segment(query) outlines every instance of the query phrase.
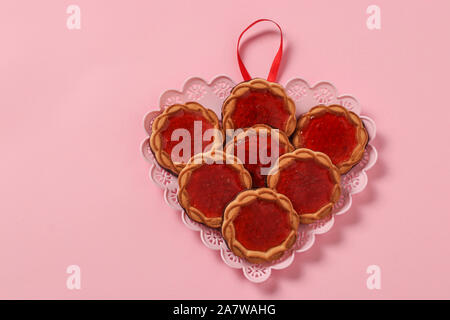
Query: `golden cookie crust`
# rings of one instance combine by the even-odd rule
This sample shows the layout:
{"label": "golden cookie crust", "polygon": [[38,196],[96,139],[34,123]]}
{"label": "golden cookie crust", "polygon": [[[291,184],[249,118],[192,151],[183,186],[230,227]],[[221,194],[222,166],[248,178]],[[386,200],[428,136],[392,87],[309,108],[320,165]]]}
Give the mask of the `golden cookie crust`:
{"label": "golden cookie crust", "polygon": [[296,148],[301,148],[305,146],[301,134],[302,129],[305,128],[313,117],[319,117],[327,113],[345,117],[356,129],[356,137],[357,143],[349,159],[340,164],[336,165],[340,173],[341,174],[345,174],[362,159],[368,140],[368,134],[360,117],[353,112],[346,109],[346,108],[339,105],[333,105],[329,106],[318,106],[314,107],[308,112],[302,115],[300,119],[298,119],[296,130],[292,138],[293,144]]}
{"label": "golden cookie crust", "polygon": [[[252,263],[257,263],[270,262],[280,258],[283,254],[293,246],[297,237],[297,231],[299,224],[299,216],[295,211],[290,201],[287,197],[268,188],[260,188],[241,192],[233,201],[229,203],[225,210],[222,228],[222,234],[229,248],[236,255]],[[289,212],[289,219],[291,231],[284,241],[279,245],[271,248],[265,252],[247,249],[236,239],[233,221],[239,215],[241,207],[248,205],[258,199],[276,202],[280,207]]]}
{"label": "golden cookie crust", "polygon": [[198,209],[190,205],[190,198],[186,188],[193,172],[200,167],[209,163],[213,163],[216,161],[222,161],[239,173],[240,179],[245,188],[251,188],[252,184],[251,175],[244,167],[238,158],[218,150],[211,150],[210,152],[198,154],[192,157],[186,165],[181,171],[178,177],[179,190],[178,193],[178,201],[190,218],[197,222],[201,223],[213,228],[219,228],[222,224],[222,217],[207,217]]}
{"label": "golden cookie crust", "polygon": [[301,224],[309,224],[325,218],[331,215],[334,204],[338,201],[341,194],[340,179],[340,174],[337,168],[326,154],[319,152],[315,152],[309,149],[301,148],[303,149],[298,149],[293,152],[284,154],[279,158],[278,162],[270,172],[267,178],[267,183],[268,187],[276,191],[280,176],[281,171],[295,161],[307,161],[312,160],[317,164],[324,168],[328,169],[331,180],[334,184],[332,192],[328,203],[315,212],[299,214]]}
{"label": "golden cookie crust", "polygon": [[[181,162],[173,162],[170,156],[162,147],[162,133],[171,116],[181,110],[188,112],[194,112],[199,113],[216,129],[221,133],[219,121],[215,112],[202,106],[201,104],[194,102],[188,102],[184,104],[176,104],[168,107],[157,117],[155,119],[152,125],[152,133],[150,139],[150,147],[158,163],[165,168],[177,175],[184,168],[186,164]],[[217,136],[213,139],[215,143],[222,143],[222,137]]]}
{"label": "golden cookie crust", "polygon": [[294,132],[296,124],[295,109],[295,104],[292,99],[288,97],[283,87],[279,84],[262,79],[254,79],[249,81],[243,82],[235,86],[232,90],[229,97],[224,102],[222,109],[222,121],[224,130],[231,129],[236,129],[232,120],[231,117],[235,109],[237,99],[252,89],[263,90],[265,89],[269,91],[274,95],[284,99],[284,105],[285,109],[290,115],[286,123],[285,128],[279,128],[289,136]]}

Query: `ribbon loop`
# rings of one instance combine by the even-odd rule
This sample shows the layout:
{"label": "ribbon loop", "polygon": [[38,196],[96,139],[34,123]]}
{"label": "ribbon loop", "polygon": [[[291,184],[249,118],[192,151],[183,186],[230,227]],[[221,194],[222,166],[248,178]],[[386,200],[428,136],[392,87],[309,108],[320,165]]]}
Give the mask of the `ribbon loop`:
{"label": "ribbon loop", "polygon": [[260,19],[255,21],[246,28],[240,35],[238,39],[237,48],[237,57],[240,70],[243,77],[246,82],[252,79],[245,66],[241,58],[239,50],[240,44],[241,39],[245,32],[256,24],[265,21],[274,23],[278,28],[280,32],[280,45],[272,63],[268,76],[267,80],[275,83],[277,76],[282,56],[283,42],[283,36],[281,27],[274,21],[269,19]]}

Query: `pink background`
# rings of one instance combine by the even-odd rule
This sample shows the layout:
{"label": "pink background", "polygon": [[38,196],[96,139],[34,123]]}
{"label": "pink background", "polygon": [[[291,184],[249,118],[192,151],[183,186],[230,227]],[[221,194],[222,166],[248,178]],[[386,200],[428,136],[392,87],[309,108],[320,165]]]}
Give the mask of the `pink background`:
{"label": "pink background", "polygon": [[[450,5],[448,1],[286,1],[176,1],[31,1],[3,0],[0,5],[0,140],[2,148],[0,160],[0,298],[191,298],[298,299],[321,298],[450,298],[450,261],[448,245],[450,241],[448,198],[450,186],[449,153],[449,109],[448,82],[450,49],[448,39]],[[139,145],[145,136],[142,119],[146,112],[157,108],[159,95],[167,89],[179,89],[189,76],[199,76],[210,81],[216,74],[226,74],[237,81],[241,79],[235,58],[235,44],[240,31],[259,17],[274,18],[285,30],[286,50],[279,81],[285,84],[291,77],[301,77],[313,84],[322,79],[334,83],[340,93],[354,94],[363,106],[363,113],[376,120],[378,133],[374,143],[379,152],[379,161],[369,173],[369,186],[356,196],[350,213],[337,218],[332,231],[318,238],[311,251],[298,255],[289,270],[274,271],[270,280],[262,284],[252,284],[244,278],[241,271],[225,266],[218,253],[208,249],[200,242],[199,234],[184,227],[178,213],[164,203],[161,190],[148,179],[148,165],[140,155]],[[244,48],[244,57],[251,75],[265,77],[278,40],[276,33],[270,32]],[[366,267],[373,264],[379,265],[382,272],[382,290],[368,290],[366,286]],[[67,290],[66,285],[66,267],[72,264],[81,266],[82,290]],[[81,7],[81,30],[68,30],[66,8],[71,3]],[[366,9],[371,3],[381,7],[381,30],[368,30]],[[273,30],[269,24],[259,29]]]}

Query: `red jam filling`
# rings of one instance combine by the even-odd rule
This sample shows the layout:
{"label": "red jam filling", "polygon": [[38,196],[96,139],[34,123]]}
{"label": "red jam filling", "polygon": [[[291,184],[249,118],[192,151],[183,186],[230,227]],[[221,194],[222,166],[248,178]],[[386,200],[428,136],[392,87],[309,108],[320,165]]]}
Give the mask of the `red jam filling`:
{"label": "red jam filling", "polygon": [[[268,135],[261,138],[257,135],[253,136],[248,136],[243,140],[235,142],[234,155],[238,157],[244,164],[244,167],[250,172],[252,179],[253,187],[262,187],[266,186],[266,174],[263,174],[261,169],[265,168],[269,168],[274,165],[278,157],[287,152],[284,145],[275,142],[272,146],[272,138]],[[262,156],[261,158],[260,147],[265,143],[260,144],[261,140],[265,141],[266,150],[262,150]],[[276,151],[278,147],[278,156]]]}
{"label": "red jam filling", "polygon": [[353,151],[357,144],[356,135],[356,129],[345,117],[327,113],[325,115],[311,119],[309,124],[304,128],[302,129],[301,133],[303,140],[303,146],[309,149],[327,154],[335,165],[340,164],[349,159]]}
{"label": "red jam filling", "polygon": [[289,219],[289,213],[274,202],[257,199],[248,205],[241,208],[239,215],[235,219],[233,223],[235,228],[235,237],[246,249],[266,252],[271,248],[281,244],[287,237],[291,230]]}
{"label": "red jam filling", "polygon": [[[183,154],[186,149],[182,148],[177,156],[176,154],[177,159],[172,159],[176,162],[187,162],[195,153],[194,144],[197,140],[202,145],[202,151],[210,144],[213,142],[213,138],[203,141],[203,133],[207,130],[215,127],[203,117],[201,113],[197,112],[187,112],[183,110],[180,110],[169,117],[164,128],[162,130],[162,146],[164,151],[171,155],[173,149],[177,144],[182,143],[184,138],[178,136],[176,139],[172,139],[172,134],[175,129],[185,129],[189,131],[189,136],[191,141],[190,154]],[[198,133],[194,131],[194,122],[198,121],[198,126],[201,122],[201,129]],[[179,161],[181,159],[184,161]]]}
{"label": "red jam filling", "polygon": [[237,99],[235,109],[231,117],[236,128],[243,128],[250,127],[256,124],[266,124],[272,127],[284,130],[290,114],[285,110],[284,101],[282,98],[274,95],[267,90],[251,90]]}
{"label": "red jam filling", "polygon": [[286,195],[291,201],[295,210],[298,214],[313,213],[317,211],[329,202],[334,184],[330,178],[329,171],[325,168],[321,167],[312,160],[305,161],[296,161],[286,167],[280,172],[280,177],[276,189],[280,193]]}
{"label": "red jam filling", "polygon": [[225,164],[204,164],[192,172],[190,179],[186,187],[188,193],[191,205],[202,212],[205,216],[210,218],[217,217],[221,217],[227,204],[233,200],[237,194],[246,188],[241,182],[239,173],[231,167]]}

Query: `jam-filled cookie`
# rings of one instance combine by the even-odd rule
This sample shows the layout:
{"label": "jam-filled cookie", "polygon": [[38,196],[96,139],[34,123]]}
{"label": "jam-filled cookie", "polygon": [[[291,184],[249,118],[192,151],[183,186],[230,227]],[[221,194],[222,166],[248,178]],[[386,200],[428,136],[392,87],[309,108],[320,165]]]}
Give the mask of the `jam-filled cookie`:
{"label": "jam-filled cookie", "polygon": [[354,113],[339,105],[333,105],[328,107],[324,106],[316,106],[306,113],[298,120],[296,132],[293,137],[293,143],[296,148],[306,148],[327,154],[342,174],[347,172],[362,159],[368,139],[368,134],[360,118]]}
{"label": "jam-filled cookie", "polygon": [[288,97],[284,89],[281,85],[261,79],[255,79],[238,84],[233,88],[230,95],[225,101],[222,108],[222,112],[223,126],[225,130],[250,127],[256,124],[265,124],[285,132],[289,136],[294,132],[296,123],[295,112],[295,105],[292,99]]}
{"label": "jam-filled cookie", "polygon": [[335,203],[339,199],[341,191],[340,186],[340,175],[338,170],[332,163],[328,156],[322,153],[312,151],[308,149],[298,149],[293,152],[285,154],[280,157],[278,164],[272,169],[267,178],[268,187],[288,197],[291,201],[294,208],[300,217],[300,223],[306,224],[311,223],[329,216]]}
{"label": "jam-filled cookie", "polygon": [[250,174],[236,157],[214,149],[212,152],[198,154],[194,156],[180,173],[178,179],[179,186],[178,199],[180,204],[184,209],[190,218],[198,222],[214,228],[219,228],[222,223],[222,218],[224,210],[228,203],[234,199],[239,192],[251,188],[252,183]]}
{"label": "jam-filled cookie", "polygon": [[262,187],[266,186],[266,177],[271,166],[273,166],[280,156],[286,153],[295,150],[285,133],[280,130],[274,129],[266,125],[259,124],[243,130],[235,135],[225,146],[225,151],[238,157],[244,163],[244,167],[249,171],[252,177],[253,187]]}
{"label": "jam-filled cookie", "polygon": [[150,140],[150,146],[158,163],[163,167],[176,174],[178,174],[192,156],[198,153],[209,150],[215,143],[222,144],[222,134],[220,130],[219,120],[214,112],[195,102],[189,102],[185,104],[177,104],[167,107],[154,121],[152,125],[152,132]]}
{"label": "jam-filled cookie", "polygon": [[296,240],[299,222],[299,218],[291,203],[287,197],[268,188],[259,188],[261,189],[248,190],[241,193],[225,208],[224,218],[222,228],[222,234],[228,246],[236,255],[245,259],[253,263],[269,262],[280,258],[286,251],[292,247]]}

